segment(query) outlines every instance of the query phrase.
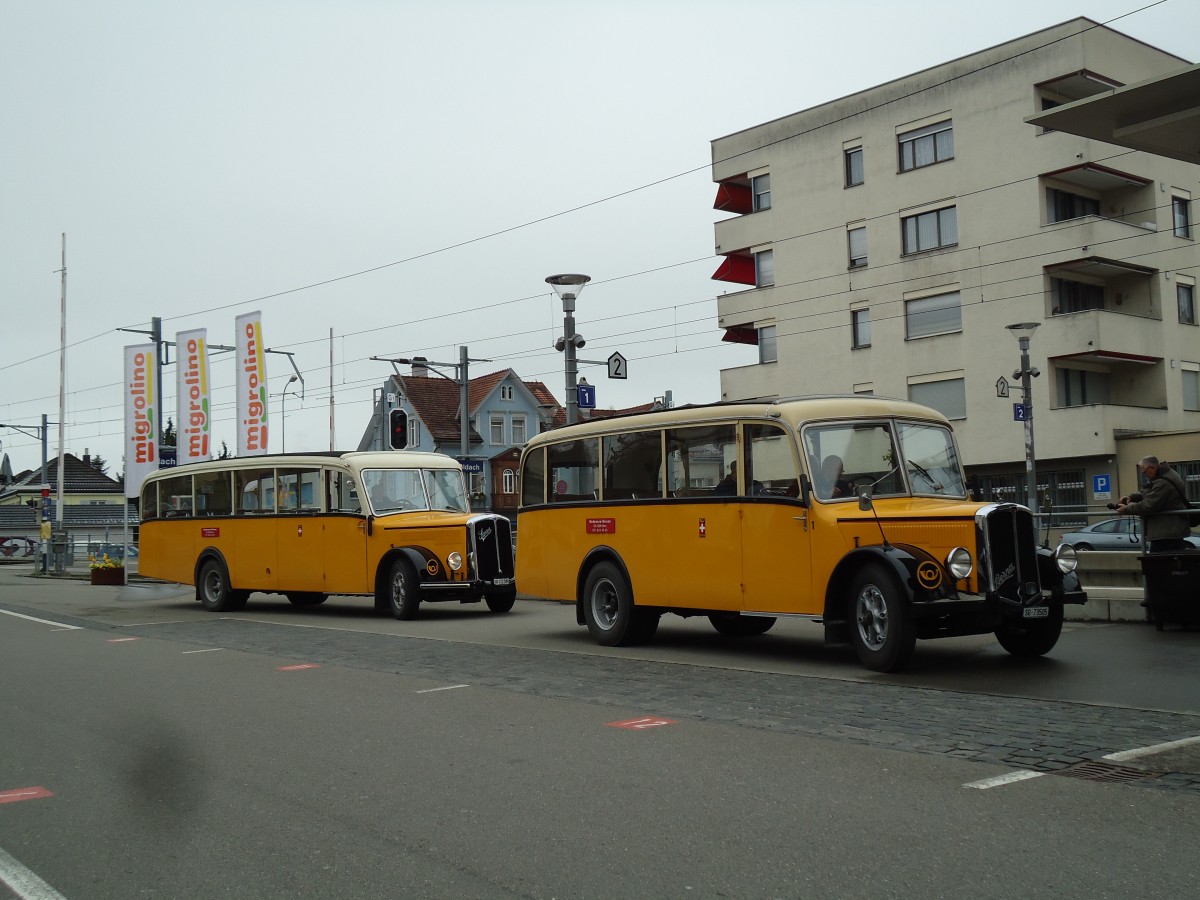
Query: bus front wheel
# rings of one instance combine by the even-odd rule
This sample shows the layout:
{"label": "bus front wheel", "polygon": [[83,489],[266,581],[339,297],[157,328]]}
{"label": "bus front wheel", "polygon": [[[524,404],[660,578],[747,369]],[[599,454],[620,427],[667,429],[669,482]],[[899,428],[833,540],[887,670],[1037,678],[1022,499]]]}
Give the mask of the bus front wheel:
{"label": "bus front wheel", "polygon": [[197,598],[206,610],[218,612],[235,611],[243,608],[246,604],[249,592],[235,590],[231,587],[227,570],[223,563],[217,559],[209,558],[202,564],[197,580]]}
{"label": "bus front wheel", "polygon": [[624,646],[648,641],[657,629],[659,614],[646,610],[640,610],[635,607],[631,587],[620,569],[611,562],[601,562],[590,571],[585,583],[583,599],[585,622],[594,640],[602,646]]}
{"label": "bus front wheel", "polygon": [[507,613],[515,606],[516,592],[494,592],[485,594],[485,602],[491,612],[496,613]]}
{"label": "bus front wheel", "polygon": [[898,671],[908,663],[915,647],[916,635],[903,593],[892,576],[878,565],[870,565],[863,568],[852,581],[849,597],[851,624],[851,640],[861,664],[874,671],[887,672]]}
{"label": "bus front wheel", "polygon": [[411,620],[416,618],[420,603],[416,573],[407,559],[399,558],[393,563],[389,579],[388,589],[389,607],[392,614],[397,620]]}
{"label": "bus front wheel", "polygon": [[1015,622],[1007,622],[996,629],[995,636],[1003,648],[1012,655],[1017,657],[1030,658],[1045,655],[1056,645],[1062,630],[1064,619],[1064,612],[1061,604],[1050,605],[1048,617],[1039,619],[1019,620]]}

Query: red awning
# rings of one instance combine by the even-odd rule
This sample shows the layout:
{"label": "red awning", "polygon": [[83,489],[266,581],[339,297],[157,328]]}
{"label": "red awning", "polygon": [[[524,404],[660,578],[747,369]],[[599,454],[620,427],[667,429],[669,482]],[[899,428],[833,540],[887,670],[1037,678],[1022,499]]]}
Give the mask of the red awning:
{"label": "red awning", "polygon": [[757,282],[753,257],[737,255],[731,255],[726,257],[712,276],[712,280],[718,280],[754,286]]}
{"label": "red awning", "polygon": [[726,327],[722,341],[743,344],[754,345],[758,345],[759,341],[759,335],[758,330],[750,326],[741,326]]}
{"label": "red awning", "polygon": [[717,195],[714,204],[716,210],[743,214],[753,212],[753,194],[748,186],[732,183],[723,183],[718,185]]}

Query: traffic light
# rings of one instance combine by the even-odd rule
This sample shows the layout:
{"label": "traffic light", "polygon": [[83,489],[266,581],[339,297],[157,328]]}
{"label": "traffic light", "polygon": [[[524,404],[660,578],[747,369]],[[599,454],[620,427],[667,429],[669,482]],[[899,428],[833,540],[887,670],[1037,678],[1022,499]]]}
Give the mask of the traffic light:
{"label": "traffic light", "polygon": [[390,411],[390,448],[395,449],[403,449],[407,446],[408,440],[407,415],[405,411],[397,408]]}

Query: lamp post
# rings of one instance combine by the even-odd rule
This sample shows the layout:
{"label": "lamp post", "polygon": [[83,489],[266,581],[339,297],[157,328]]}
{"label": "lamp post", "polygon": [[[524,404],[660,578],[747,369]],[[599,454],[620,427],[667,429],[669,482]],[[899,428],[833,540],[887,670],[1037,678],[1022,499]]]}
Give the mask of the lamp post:
{"label": "lamp post", "polygon": [[566,402],[566,417],[568,425],[575,424],[578,419],[577,364],[577,350],[586,345],[583,337],[575,332],[574,312],[576,299],[583,286],[590,281],[590,276],[579,274],[561,274],[547,277],[545,281],[552,286],[562,301],[564,313],[564,335],[555,341],[555,348],[564,353]]}
{"label": "lamp post", "polygon": [[1031,388],[1031,379],[1040,375],[1040,370],[1030,366],[1029,348],[1032,335],[1040,323],[1032,322],[1025,322],[1006,326],[1018,341],[1021,354],[1021,368],[1013,373],[1013,379],[1020,379],[1022,390],[1022,402],[1024,409],[1024,418],[1027,504],[1037,516],[1038,510],[1036,483],[1032,397]]}
{"label": "lamp post", "polygon": [[298,380],[298,375],[292,374],[285,386],[285,389],[279,394],[281,401],[281,452],[286,453],[286,398],[290,393],[295,394],[289,389],[292,384]]}

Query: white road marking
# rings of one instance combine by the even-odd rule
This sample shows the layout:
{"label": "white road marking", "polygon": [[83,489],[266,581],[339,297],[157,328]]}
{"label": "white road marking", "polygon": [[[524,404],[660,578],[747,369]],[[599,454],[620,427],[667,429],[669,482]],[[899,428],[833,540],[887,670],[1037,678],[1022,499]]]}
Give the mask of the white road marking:
{"label": "white road marking", "polygon": [[964,784],[965,788],[984,790],[1030,779],[1041,777],[1044,773],[1035,772],[1026,770],[1019,770],[983,780]]}
{"label": "white road marking", "polygon": [[1193,737],[1114,753],[1106,755],[1102,759],[1118,762],[1130,760],[1200,743],[1200,736]]}
{"label": "white road marking", "polygon": [[456,685],[452,685],[415,691],[415,693],[420,694],[443,691],[469,687],[467,684],[460,684]]}
{"label": "white road marking", "polygon": [[223,649],[221,648],[210,648],[206,649],[197,650],[189,651],[182,651],[183,655],[186,655],[200,653],[213,652]]}
{"label": "white road marking", "polygon": [[7,886],[20,900],[67,900],[64,896],[55,890],[47,883],[0,848],[0,882]]}
{"label": "white road marking", "polygon": [[55,630],[82,630],[82,626],[70,626],[63,623],[46,620],[18,613],[5,610],[0,610],[1,613],[41,624],[47,625],[56,626]]}

